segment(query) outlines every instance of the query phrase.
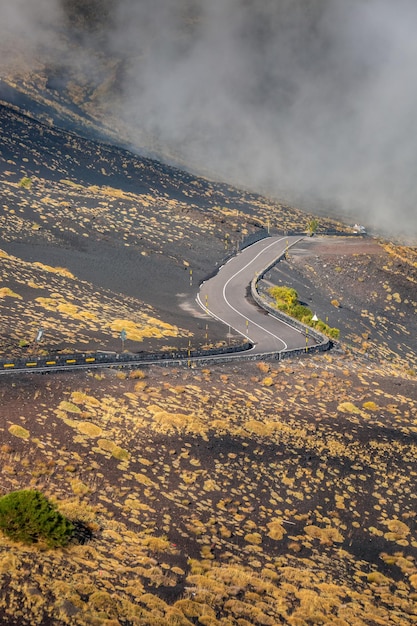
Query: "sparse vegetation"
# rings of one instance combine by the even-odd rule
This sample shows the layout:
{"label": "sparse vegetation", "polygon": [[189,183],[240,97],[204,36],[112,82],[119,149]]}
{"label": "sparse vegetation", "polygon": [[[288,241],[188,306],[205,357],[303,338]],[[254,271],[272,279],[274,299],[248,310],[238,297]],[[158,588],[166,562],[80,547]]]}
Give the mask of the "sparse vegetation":
{"label": "sparse vegetation", "polygon": [[[366,252],[342,255],[358,239],[339,240],[323,258],[323,242],[316,236],[304,249],[298,265],[295,248],[283,263],[287,276],[308,277],[323,296],[323,313],[340,321],[350,349],[302,360],[221,365],[193,369],[149,367],[138,370],[65,372],[50,376],[0,377],[0,469],[2,490],[11,492],[24,486],[58,498],[61,516],[74,521],[74,539],[62,550],[46,550],[42,537],[29,546],[0,534],[0,623],[77,625],[104,624],[235,626],[289,624],[416,624],[417,575],[415,437],[416,306],[415,253],[403,247],[382,248],[368,240]],[[1,177],[3,194],[0,261],[2,271],[0,349],[4,354],[74,348],[120,349],[120,330],[128,330],[129,350],[160,348],[173,352],[188,343],[191,331],[176,326],[174,307],[183,315],[201,277],[262,223],[284,230],[308,230],[308,217],[296,209],[230,187],[226,187],[81,139],[1,108],[2,131]],[[126,297],[121,284],[109,285],[102,269],[106,261],[121,279],[133,274],[136,297]],[[100,274],[89,280],[73,260],[96,250]],[[287,311],[292,308],[308,319],[312,312],[298,302],[297,291],[286,288],[278,293]],[[194,345],[199,338],[214,346],[225,337],[206,332],[205,323],[190,316]],[[40,252],[36,264],[15,256],[27,244]],[[19,345],[21,338],[33,341],[40,326],[46,331],[41,346]],[[25,85],[31,89],[45,78],[25,72]],[[29,192],[18,182],[30,173],[33,182]],[[82,101],[83,87],[69,84],[68,89]],[[324,217],[319,227],[343,228]]]}
{"label": "sparse vegetation", "polygon": [[[414,584],[417,579],[415,523],[413,415],[417,409],[413,381],[402,380],[401,398],[394,382],[390,392],[384,386],[383,369],[325,354],[309,362],[249,363],[244,366],[215,366],[203,370],[146,368],[146,381],[135,375],[118,379],[112,371],[104,371],[100,377],[81,374],[40,377],[35,386],[22,386],[19,404],[14,403],[7,381],[0,380],[1,404],[9,417],[37,415],[30,423],[30,440],[17,438],[0,422],[2,445],[0,449],[2,484],[39,482],[58,495],[62,514],[83,522],[95,535],[83,547],[72,542],[65,551],[45,552],[14,548],[12,560],[8,542],[0,542],[0,570],[10,572],[27,623],[34,620],[33,604],[27,590],[29,578],[41,593],[36,615],[55,617],[65,598],[80,609],[76,617],[61,617],[63,623],[84,625],[103,615],[125,621],[140,608],[142,621],[153,624],[156,610],[162,625],[175,615],[180,624],[198,612],[199,619],[220,626],[225,619],[235,626],[243,619],[252,623],[309,623],[317,614],[308,603],[319,603],[322,623],[362,623],[372,614],[389,624],[394,613],[403,624],[412,624]],[[44,573],[54,570],[54,583]],[[355,602],[340,602],[345,597],[356,597]],[[49,446],[42,445],[47,431]]]}

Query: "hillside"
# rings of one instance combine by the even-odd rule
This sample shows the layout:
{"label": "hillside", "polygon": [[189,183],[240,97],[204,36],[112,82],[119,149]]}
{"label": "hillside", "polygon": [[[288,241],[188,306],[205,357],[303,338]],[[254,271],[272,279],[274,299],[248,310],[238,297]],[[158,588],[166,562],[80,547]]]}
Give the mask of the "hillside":
{"label": "hillside", "polygon": [[[3,105],[0,109],[1,134],[0,167],[0,192],[2,200],[0,248],[5,254],[2,288],[18,295],[1,298],[0,304],[4,322],[1,339],[3,352],[17,346],[20,340],[30,342],[41,323],[45,328],[45,338],[50,348],[76,345],[80,349],[113,349],[119,332],[111,327],[113,322],[130,316],[138,324],[152,326],[146,318],[152,317],[177,328],[166,333],[172,337],[191,335],[199,345],[205,338],[205,327],[197,315],[190,315],[195,308],[194,298],[200,281],[228,256],[236,252],[243,241],[269,227],[283,231],[306,231],[310,216],[298,210],[238,189],[199,178],[160,163],[44,125]],[[161,347],[160,331],[156,330],[154,340],[139,346],[137,341],[129,345],[132,350]],[[215,322],[210,322],[212,342],[222,339],[224,334]],[[321,229],[344,229],[341,225],[330,219],[321,221]],[[50,314],[60,308],[65,315],[57,318]],[[149,329],[144,338],[151,340],[154,334]],[[6,322],[12,301],[12,318]],[[15,306],[20,308],[17,325]],[[50,270],[63,267],[67,272]]]}
{"label": "hillside", "polygon": [[[0,622],[5,625],[222,626],[328,624],[338,626],[412,625],[417,619],[416,508],[416,335],[417,283],[415,250],[364,237],[325,237],[326,230],[345,232],[346,225],[322,218],[319,235],[307,240],[265,278],[267,283],[294,285],[303,300],[341,329],[341,341],[331,353],[282,362],[225,365],[202,368],[150,368],[0,377],[0,425],[1,493],[29,487],[39,489],[58,503],[59,509],[83,529],[66,549],[52,551],[40,546],[23,547],[0,536]],[[129,324],[127,349],[135,351],[204,344],[217,343],[226,341],[226,329],[196,311],[194,301],[199,282],[240,246],[243,240],[266,229],[306,231],[311,215],[270,199],[195,176],[147,158],[64,131],[4,104],[0,109],[0,186],[1,200],[0,267],[1,354],[33,354],[35,350],[120,349],[119,329]],[[45,328],[45,338],[38,349],[31,344],[39,326]]]}
{"label": "hillside", "polygon": [[2,486],[5,491],[34,486],[58,501],[60,511],[84,524],[91,535],[61,551],[44,551],[34,547],[24,548],[2,538],[0,542],[1,610],[3,624],[90,624],[185,625],[310,624],[413,624],[416,616],[415,421],[416,408],[415,382],[363,361],[326,355],[307,361],[268,365],[220,366],[198,370],[153,368],[141,371],[64,374],[45,377],[32,375],[12,380],[0,379]]}

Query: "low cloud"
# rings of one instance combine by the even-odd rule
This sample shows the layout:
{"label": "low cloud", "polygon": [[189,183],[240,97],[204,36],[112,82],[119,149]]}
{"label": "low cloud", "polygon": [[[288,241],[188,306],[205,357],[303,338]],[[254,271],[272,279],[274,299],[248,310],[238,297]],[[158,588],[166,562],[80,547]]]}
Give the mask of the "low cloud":
{"label": "low cloud", "polygon": [[[415,36],[417,4],[412,0],[279,0],[141,0],[106,1],[104,21],[101,15],[100,28],[89,28],[80,35],[80,56],[86,46],[119,61],[114,66],[116,91],[101,103],[129,125],[132,144],[140,151],[145,136],[160,153],[186,165],[190,169],[300,204],[310,210],[349,214],[351,219],[388,232],[417,234],[415,167],[417,160],[417,143],[414,135],[417,106],[417,40]],[[23,37],[21,47],[59,49],[62,62],[66,62],[56,43],[57,27],[68,26],[64,18],[70,4],[51,0],[12,1],[0,7],[0,36],[7,22],[9,32]],[[94,77],[94,54],[83,57]]]}

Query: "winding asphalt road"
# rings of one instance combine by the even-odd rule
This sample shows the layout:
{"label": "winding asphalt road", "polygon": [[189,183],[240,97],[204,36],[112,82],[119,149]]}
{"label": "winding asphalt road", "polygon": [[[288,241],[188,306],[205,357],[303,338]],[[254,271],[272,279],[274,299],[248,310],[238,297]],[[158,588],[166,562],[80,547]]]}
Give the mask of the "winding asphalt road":
{"label": "winding asphalt road", "polygon": [[[284,237],[268,237],[246,248],[222,266],[216,275],[203,283],[196,300],[206,313],[214,317],[245,337],[253,344],[252,353],[257,354],[264,354],[289,350],[306,348],[306,338],[305,334],[285,322],[262,310],[248,296],[251,281],[283,255],[290,246],[295,244],[301,238],[292,236]],[[308,341],[310,346],[316,344],[311,336]]]}
{"label": "winding asphalt road", "polygon": [[[263,355],[280,353],[289,350],[303,350],[306,346],[306,334],[256,305],[252,297],[248,297],[252,280],[279,259],[289,247],[295,244],[301,237],[269,237],[258,242],[245,249],[222,266],[214,277],[202,283],[196,300],[206,313],[217,319],[244,337],[254,346],[243,354]],[[0,362],[0,374],[28,372],[52,372],[60,370],[149,364],[153,363],[161,365],[197,362],[202,359],[222,362],[241,358],[242,353],[237,352],[225,354],[193,355],[189,352],[188,357],[173,354],[163,359],[147,358],[123,360],[120,355],[105,359],[97,353],[88,355],[59,356],[16,360],[12,359]],[[316,344],[313,337],[309,336],[309,348]]]}

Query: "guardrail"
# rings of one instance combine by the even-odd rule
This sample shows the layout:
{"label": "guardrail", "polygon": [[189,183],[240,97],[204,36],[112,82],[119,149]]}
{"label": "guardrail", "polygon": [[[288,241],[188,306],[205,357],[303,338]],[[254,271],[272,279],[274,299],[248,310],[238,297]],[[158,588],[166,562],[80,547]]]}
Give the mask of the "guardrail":
{"label": "guardrail", "polygon": [[215,348],[204,350],[186,350],[152,353],[126,353],[102,352],[70,354],[42,357],[35,357],[31,356],[27,358],[0,360],[0,374],[5,372],[40,371],[44,372],[49,370],[78,368],[82,367],[99,367],[103,365],[115,366],[138,365],[150,363],[177,363],[208,359],[218,356],[220,358],[248,351],[253,345],[248,342],[235,346],[226,346],[222,348]]}
{"label": "guardrail", "polygon": [[[198,363],[203,366],[215,360],[219,363],[228,361],[232,358],[241,360],[282,359],[303,354],[329,350],[332,342],[323,334],[276,309],[258,292],[258,283],[270,269],[276,265],[285,256],[285,252],[277,257],[262,270],[251,282],[251,294],[255,302],[263,309],[313,338],[316,343],[315,345],[260,354],[251,354],[252,343],[246,342],[237,346],[228,346],[203,350],[194,349],[153,353],[118,353],[107,351],[99,351],[92,353],[80,353],[40,357],[29,356],[25,358],[0,360],[0,375],[9,372],[43,372],[58,370],[65,370],[104,366],[113,367],[134,365],[161,364],[165,365]],[[292,242],[291,247],[298,242]]]}

